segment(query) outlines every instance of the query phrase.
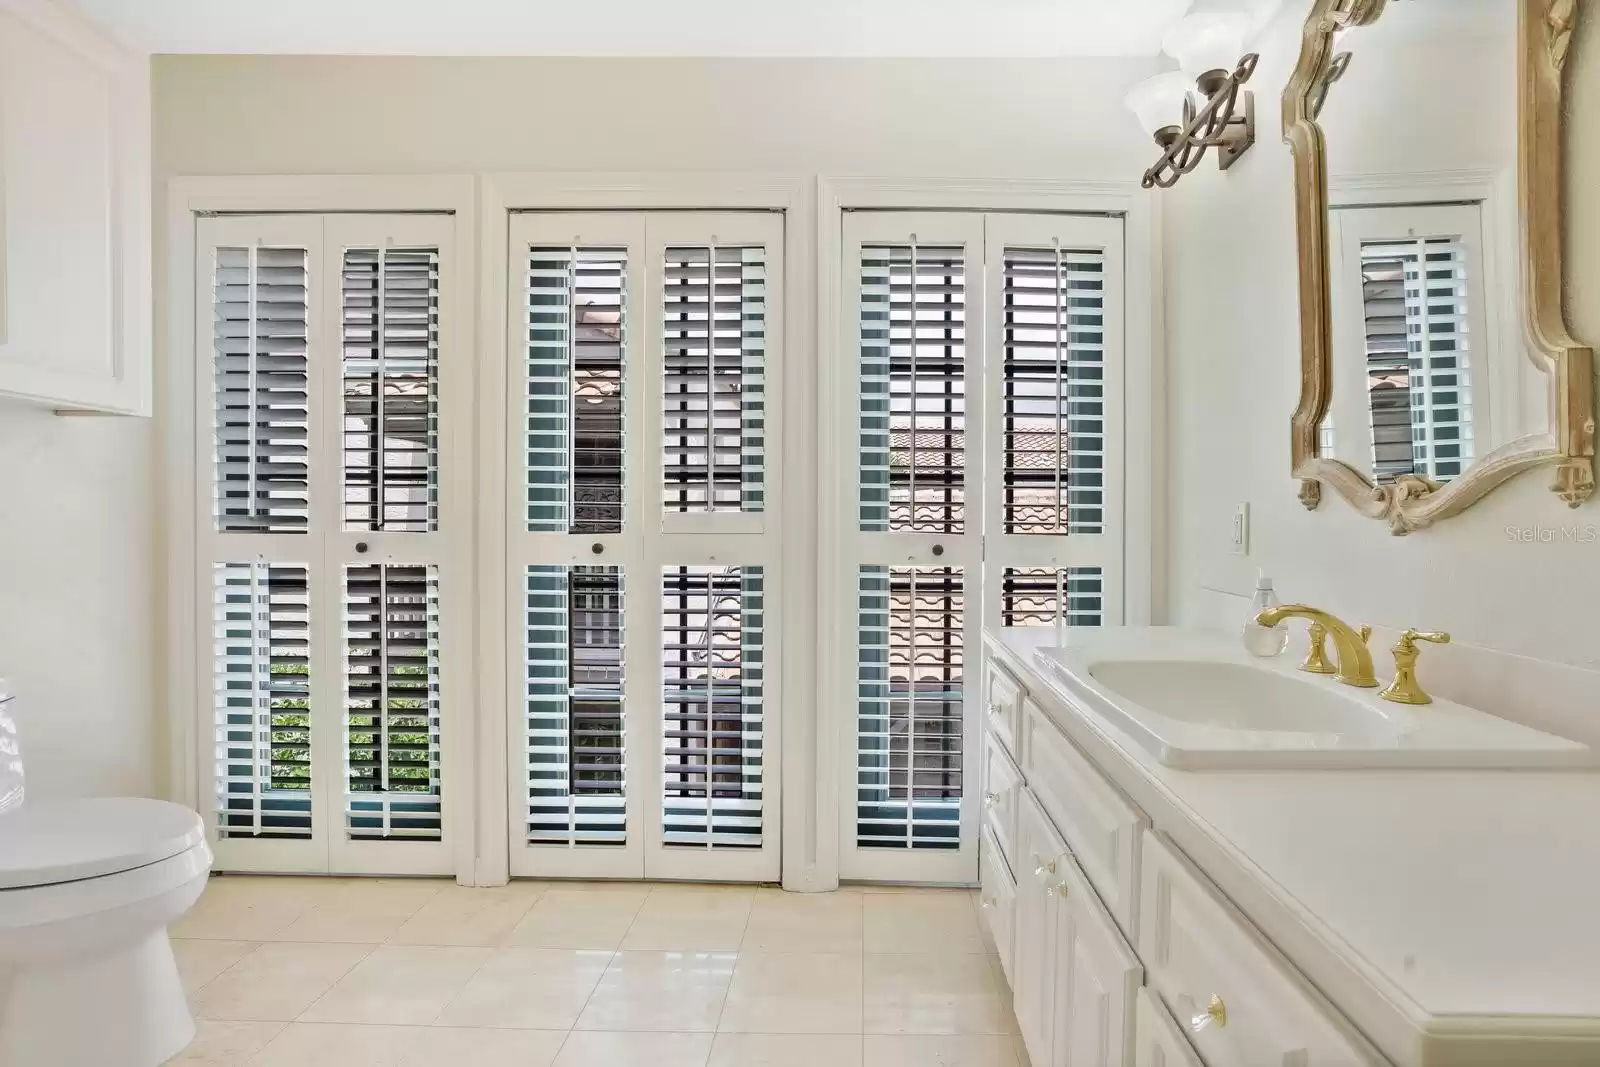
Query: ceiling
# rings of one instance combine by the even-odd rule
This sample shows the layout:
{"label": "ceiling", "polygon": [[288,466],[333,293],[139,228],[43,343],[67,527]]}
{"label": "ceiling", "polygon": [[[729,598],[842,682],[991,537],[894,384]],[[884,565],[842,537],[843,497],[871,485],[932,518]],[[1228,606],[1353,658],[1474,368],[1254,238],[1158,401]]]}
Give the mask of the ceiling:
{"label": "ceiling", "polygon": [[[180,53],[617,56],[947,56],[1022,57],[1155,55],[1164,30],[1187,10],[1215,5],[1210,0],[897,0],[358,0],[75,0],[90,15],[130,43],[153,52]],[[1248,7],[1276,6],[1276,0],[1241,0]]]}

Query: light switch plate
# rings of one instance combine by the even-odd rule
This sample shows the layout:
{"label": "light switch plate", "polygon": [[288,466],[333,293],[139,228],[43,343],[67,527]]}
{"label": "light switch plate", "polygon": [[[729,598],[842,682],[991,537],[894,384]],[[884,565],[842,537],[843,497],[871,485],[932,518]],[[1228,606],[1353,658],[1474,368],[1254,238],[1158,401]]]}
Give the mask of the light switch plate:
{"label": "light switch plate", "polygon": [[1234,513],[1231,537],[1231,545],[1234,555],[1245,556],[1249,554],[1250,528],[1250,508],[1248,502],[1238,504]]}

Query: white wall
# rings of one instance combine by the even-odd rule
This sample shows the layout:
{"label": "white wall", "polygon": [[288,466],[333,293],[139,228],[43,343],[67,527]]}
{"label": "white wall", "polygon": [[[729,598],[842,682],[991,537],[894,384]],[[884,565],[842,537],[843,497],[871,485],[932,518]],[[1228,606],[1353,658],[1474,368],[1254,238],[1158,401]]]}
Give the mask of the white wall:
{"label": "white wall", "polygon": [[0,402],[0,615],[0,674],[10,682],[23,745],[29,798],[92,795],[156,795],[160,787],[155,700],[158,663],[153,611],[155,550],[151,501],[153,427],[149,421],[112,417],[58,417],[40,409]]}
{"label": "white wall", "polygon": [[[1600,669],[1593,613],[1600,590],[1600,543],[1523,544],[1507,539],[1507,526],[1600,524],[1600,504],[1569,512],[1546,488],[1547,474],[1528,474],[1461,516],[1407,538],[1393,538],[1381,523],[1361,518],[1331,491],[1316,513],[1301,508],[1290,472],[1289,425],[1299,392],[1299,347],[1291,158],[1279,139],[1279,97],[1296,53],[1305,0],[1290,4],[1258,42],[1264,57],[1254,81],[1261,129],[1255,150],[1225,175],[1206,167],[1181,181],[1165,202],[1169,386],[1171,426],[1172,602],[1179,622],[1235,626],[1242,621],[1257,565],[1271,572],[1282,597],[1323,605],[1355,623],[1451,630],[1460,642]],[[1567,225],[1570,317],[1577,336],[1593,342],[1600,333],[1600,161],[1600,37],[1591,21],[1574,47]],[[1240,500],[1252,504],[1254,545],[1249,559],[1230,554],[1231,512]]]}

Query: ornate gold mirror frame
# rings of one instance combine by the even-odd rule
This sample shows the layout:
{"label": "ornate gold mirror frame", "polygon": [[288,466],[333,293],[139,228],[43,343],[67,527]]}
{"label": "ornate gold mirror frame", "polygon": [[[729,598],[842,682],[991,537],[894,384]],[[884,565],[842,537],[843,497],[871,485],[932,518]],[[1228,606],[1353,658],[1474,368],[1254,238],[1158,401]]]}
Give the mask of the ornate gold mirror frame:
{"label": "ornate gold mirror frame", "polygon": [[1555,467],[1552,489],[1573,508],[1589,499],[1595,486],[1595,369],[1592,349],[1575,343],[1565,322],[1562,202],[1564,181],[1563,72],[1577,16],[1578,0],[1516,0],[1520,4],[1518,57],[1519,201],[1527,344],[1550,378],[1550,431],[1516,439],[1479,458],[1463,475],[1443,485],[1414,475],[1378,485],[1362,471],[1318,453],[1318,430],[1328,409],[1332,388],[1332,321],[1328,253],[1328,184],[1324,134],[1316,120],[1317,102],[1326,91],[1335,31],[1372,24],[1381,16],[1387,0],[1315,0],[1304,26],[1300,58],[1283,96],[1284,136],[1294,152],[1302,358],[1302,395],[1292,421],[1292,475],[1301,480],[1300,499],[1309,510],[1318,507],[1326,483],[1364,514],[1388,522],[1394,534],[1405,534],[1462,511],[1517,473],[1539,467]]}

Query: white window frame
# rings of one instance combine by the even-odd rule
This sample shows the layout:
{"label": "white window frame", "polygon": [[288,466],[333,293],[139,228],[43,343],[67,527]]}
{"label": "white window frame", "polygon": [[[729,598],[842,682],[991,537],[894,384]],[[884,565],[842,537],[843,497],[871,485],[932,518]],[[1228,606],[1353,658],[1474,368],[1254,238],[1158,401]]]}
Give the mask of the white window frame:
{"label": "white window frame", "polygon": [[[1164,372],[1158,348],[1163,330],[1158,300],[1161,260],[1156,199],[1134,183],[846,178],[821,178],[818,187],[817,289],[820,381],[834,387],[819,396],[816,463],[825,490],[818,495],[819,536],[816,722],[807,754],[809,778],[817,783],[809,820],[788,830],[804,835],[804,851],[785,863],[785,886],[823,891],[838,885],[843,854],[855,847],[845,828],[854,818],[855,650],[854,628],[856,560],[851,547],[857,536],[857,408],[853,398],[859,357],[853,267],[846,259],[844,213],[853,210],[1104,215],[1122,218],[1124,259],[1123,564],[1121,620],[1130,625],[1148,625],[1164,611],[1161,558],[1166,546],[1156,536],[1164,506],[1164,442],[1158,413],[1164,409]],[[883,879],[977,882],[976,844],[952,870],[938,862],[899,865],[897,873],[881,871]],[[965,668],[973,692],[986,665],[970,654]],[[968,738],[968,774],[979,775],[981,754]],[[962,806],[974,805],[977,790],[968,789]],[[982,413],[968,410],[969,434]],[[976,634],[968,634],[969,647],[980,645]],[[963,825],[976,816],[963,811]]]}
{"label": "white window frame", "polygon": [[[451,277],[441,279],[442,358],[472,353],[475,321],[469,301],[475,287],[477,213],[474,180],[463,176],[245,176],[172,179],[167,195],[167,337],[157,342],[167,361],[159,423],[165,475],[159,487],[160,513],[167,516],[165,597],[158,618],[166,638],[167,794],[202,812],[210,812],[215,758],[211,727],[211,664],[202,651],[210,642],[212,591],[200,575],[212,510],[209,440],[200,441],[201,411],[210,409],[210,358],[202,358],[198,321],[209,321],[210,305],[197,306],[199,288],[210,281],[197,275],[197,219],[202,215],[425,213],[448,216]],[[354,873],[453,873],[462,884],[481,884],[474,835],[476,766],[470,710],[476,703],[475,634],[471,515],[473,377],[469,366],[459,379],[467,388],[440,390],[440,510],[463,516],[468,527],[438,563],[442,614],[447,621],[441,642],[441,672],[450,688],[441,741],[445,806],[444,846],[430,850],[428,843],[347,841],[340,847],[339,868]],[[257,858],[235,855],[232,869],[315,870],[305,848],[275,848],[304,842],[250,842]],[[401,535],[334,533],[339,544],[365,539],[380,547],[372,561],[411,562],[400,547],[378,543]],[[319,843],[344,835],[342,814],[323,801],[314,824]],[[326,731],[313,760],[342,767],[336,731]],[[322,622],[317,642],[333,654],[343,637],[342,622]],[[326,258],[312,260],[314,302],[335,281],[321,277]],[[307,546],[293,561],[323,566]],[[342,707],[342,677],[325,679],[337,694]],[[213,820],[207,820],[214,848],[218,846]]]}

